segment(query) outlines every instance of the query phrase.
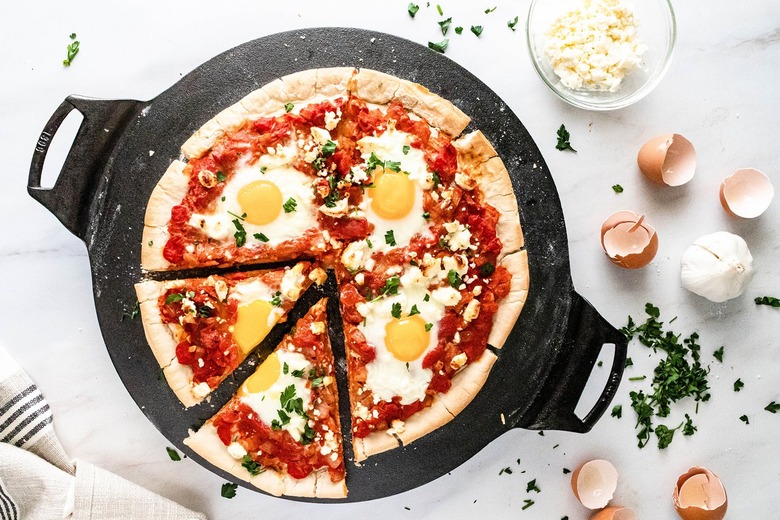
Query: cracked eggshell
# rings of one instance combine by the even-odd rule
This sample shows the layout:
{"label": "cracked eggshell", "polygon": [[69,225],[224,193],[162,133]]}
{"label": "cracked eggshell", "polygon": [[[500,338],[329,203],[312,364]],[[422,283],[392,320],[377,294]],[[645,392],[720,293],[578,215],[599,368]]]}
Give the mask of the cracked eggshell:
{"label": "cracked eggshell", "polygon": [[583,464],[572,473],[571,483],[574,494],[585,507],[592,510],[604,508],[612,498],[617,486],[618,472],[610,462],[596,459]]}
{"label": "cracked eggshell", "polygon": [[593,515],[590,520],[636,520],[636,515],[632,509],[620,506],[610,506]]}
{"label": "cracked eggshell", "polygon": [[640,170],[647,178],[657,183],[669,186],[680,186],[690,181],[694,176],[696,164],[696,152],[691,142],[681,135],[677,134],[666,134],[654,138],[645,143],[640,150],[637,157],[637,163]]}
{"label": "cracked eggshell", "polygon": [[724,209],[729,215],[744,218],[754,218],[759,216],[769,207],[774,195],[774,189],[768,177],[758,170],[751,168],[744,168],[737,171],[722,182],[720,188],[720,201]]}
{"label": "cracked eggshell", "polygon": [[613,263],[621,267],[631,269],[644,267],[652,261],[658,250],[658,237],[654,228],[645,223],[644,216],[630,211],[618,211],[605,220],[601,228],[601,244],[605,253]]}
{"label": "cracked eggshell", "polygon": [[673,495],[673,502],[678,515],[684,520],[722,520],[726,513],[728,505],[727,495],[724,487],[718,476],[703,467],[693,467],[679,477]]}

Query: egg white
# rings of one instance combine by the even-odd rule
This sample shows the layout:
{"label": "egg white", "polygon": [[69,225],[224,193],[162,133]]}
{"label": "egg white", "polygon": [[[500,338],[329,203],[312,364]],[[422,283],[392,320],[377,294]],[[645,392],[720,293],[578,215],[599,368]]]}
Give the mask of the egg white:
{"label": "egg white", "polygon": [[[438,342],[439,323],[445,312],[445,306],[434,298],[430,297],[425,301],[426,294],[430,294],[427,288],[427,280],[421,276],[418,268],[412,267],[401,279],[401,284],[397,294],[384,297],[376,301],[368,302],[360,308],[365,318],[364,324],[357,325],[366,340],[376,350],[376,358],[366,365],[367,371],[366,387],[373,392],[375,402],[384,401],[391,401],[394,396],[399,396],[401,404],[411,404],[424,398],[426,390],[433,376],[432,370],[421,366],[426,355],[435,348]],[[416,305],[424,322],[432,324],[428,345],[418,358],[407,363],[396,358],[387,348],[385,343],[386,325],[393,319],[391,311],[393,303],[400,303],[403,317],[407,317],[413,305]]]}
{"label": "egg white", "polygon": [[[265,155],[253,164],[241,163],[225,186],[222,195],[217,199],[215,211],[210,214],[193,214],[189,222],[191,226],[201,228],[210,238],[222,241],[233,241],[236,230],[233,220],[244,212],[238,201],[238,194],[242,188],[255,181],[262,180],[272,182],[280,189],[283,203],[292,198],[296,200],[296,211],[285,213],[283,208],[275,220],[267,224],[257,225],[245,221],[241,222],[246,232],[246,246],[265,244],[272,246],[299,237],[310,228],[318,226],[316,208],[313,203],[312,179],[291,166],[290,162],[295,159],[294,149],[290,147],[279,147],[273,155]],[[253,236],[260,232],[268,238],[268,242],[262,242]],[[260,168],[266,168],[264,174]]]}
{"label": "egg white", "polygon": [[[312,367],[309,362],[301,353],[279,350],[275,352],[279,360],[280,369],[277,380],[272,384],[270,388],[262,392],[250,393],[239,397],[240,401],[252,408],[258,415],[262,422],[270,426],[274,420],[279,421],[279,416],[278,412],[281,408],[280,397],[285,388],[291,385],[295,386],[295,398],[302,398],[304,411],[310,410],[312,403],[311,390],[307,385],[305,379],[293,376],[292,372],[298,370],[307,371]],[[290,413],[290,422],[281,428],[286,431],[297,441],[300,440],[306,424],[306,419],[295,413]],[[286,362],[288,369],[288,373],[284,375],[284,366]]]}
{"label": "egg white", "polygon": [[[409,213],[401,219],[389,220],[378,215],[371,207],[371,198],[367,193],[365,210],[368,220],[376,226],[369,238],[376,251],[386,251],[396,247],[407,247],[412,237],[417,233],[430,234],[428,222],[423,218],[423,191],[432,187],[433,183],[432,173],[427,170],[424,154],[421,150],[411,147],[414,137],[407,133],[390,128],[380,136],[367,136],[358,141],[361,156],[366,163],[373,152],[380,160],[400,162],[400,168],[414,183],[415,191],[413,207]],[[391,246],[385,242],[385,234],[392,229],[396,246]],[[406,154],[402,153],[404,146],[410,146]]]}

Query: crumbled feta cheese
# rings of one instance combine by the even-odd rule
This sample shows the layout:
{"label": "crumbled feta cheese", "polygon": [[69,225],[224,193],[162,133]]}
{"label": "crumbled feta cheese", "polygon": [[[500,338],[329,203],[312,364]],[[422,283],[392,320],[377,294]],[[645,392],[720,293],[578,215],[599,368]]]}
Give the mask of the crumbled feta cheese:
{"label": "crumbled feta cheese", "polygon": [[480,309],[480,303],[477,299],[472,299],[467,305],[463,312],[463,318],[466,323],[468,323],[472,321],[478,317]]}
{"label": "crumbled feta cheese", "polygon": [[314,142],[321,146],[327,143],[331,138],[330,134],[327,129],[316,127],[311,127],[311,134]]}
{"label": "crumbled feta cheese", "polygon": [[450,362],[450,366],[453,370],[457,370],[461,368],[467,361],[467,355],[462,352],[452,358]]}
{"label": "crumbled feta cheese", "polygon": [[313,269],[309,275],[309,279],[318,285],[322,285],[327,280],[327,274],[324,269],[318,267]]}
{"label": "crumbled feta cheese", "polygon": [[325,323],[321,321],[318,321],[311,323],[310,328],[311,332],[316,335],[320,335],[324,333],[326,329]]}
{"label": "crumbled feta cheese", "polygon": [[345,249],[341,257],[342,264],[350,271],[356,271],[362,268],[366,261],[366,257],[370,254],[367,242],[364,240],[351,242]]}
{"label": "crumbled feta cheese", "polygon": [[237,442],[232,442],[227,448],[229,455],[235,459],[240,460],[247,455],[247,451],[243,447],[242,445]]}
{"label": "crumbled feta cheese", "polygon": [[334,206],[330,207],[324,204],[319,207],[319,211],[324,214],[333,217],[338,217],[342,216],[346,214],[348,209],[348,200],[346,197],[335,202]]}
{"label": "crumbled feta cheese", "polygon": [[454,306],[459,302],[461,298],[461,294],[455,289],[451,287],[442,287],[432,291],[432,295],[433,299],[442,304],[446,306]]}
{"label": "crumbled feta cheese", "polygon": [[228,293],[228,286],[224,280],[217,280],[214,284],[215,291],[217,296],[220,301],[225,301],[227,297]]}
{"label": "crumbled feta cheese", "polygon": [[325,114],[325,128],[328,130],[333,130],[338,124],[341,118],[341,112],[339,108],[337,113],[328,110]]}
{"label": "crumbled feta cheese", "polygon": [[471,233],[464,225],[457,221],[444,223],[444,227],[447,232],[446,240],[450,249],[455,251],[468,249],[470,247]]}
{"label": "crumbled feta cheese", "polygon": [[300,295],[302,286],[305,281],[304,275],[302,274],[303,268],[303,264],[296,264],[293,268],[286,271],[282,279],[280,286],[280,290],[284,298],[291,300],[296,300]]}
{"label": "crumbled feta cheese", "polygon": [[207,396],[211,392],[211,388],[209,386],[206,382],[202,382],[192,387],[192,393],[198,398],[203,398]]}
{"label": "crumbled feta cheese", "polygon": [[364,284],[365,280],[364,274],[361,272],[356,275],[355,276],[355,281],[357,284],[362,286]]}
{"label": "crumbled feta cheese", "polygon": [[478,285],[473,288],[473,294],[475,297],[480,295],[482,293],[483,287],[480,285]]}

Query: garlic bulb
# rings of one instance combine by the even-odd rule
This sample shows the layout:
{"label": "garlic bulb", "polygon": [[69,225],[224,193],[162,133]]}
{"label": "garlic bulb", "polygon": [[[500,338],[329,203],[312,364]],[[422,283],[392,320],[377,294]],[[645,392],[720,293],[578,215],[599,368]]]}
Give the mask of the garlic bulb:
{"label": "garlic bulb", "polygon": [[684,252],[681,262],[681,279],[685,288],[714,302],[722,302],[736,297],[742,294],[753,275],[752,263],[753,259],[745,241],[739,236],[726,232],[717,232],[699,238]]}

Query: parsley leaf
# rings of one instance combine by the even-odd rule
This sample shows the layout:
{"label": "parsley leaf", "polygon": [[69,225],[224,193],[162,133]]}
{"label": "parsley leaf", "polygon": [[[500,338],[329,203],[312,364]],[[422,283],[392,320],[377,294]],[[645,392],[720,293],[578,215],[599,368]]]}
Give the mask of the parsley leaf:
{"label": "parsley leaf", "polygon": [[720,362],[722,363],[723,361],[724,347],[722,346],[713,352],[713,356]]}
{"label": "parsley leaf", "polygon": [[409,3],[407,9],[410,16],[410,17],[414,18],[416,14],[419,10],[420,9],[419,5],[413,3]]}
{"label": "parsley leaf", "polygon": [[269,239],[265,234],[261,233],[256,233],[252,236],[256,239],[264,243],[269,241]]}
{"label": "parsley leaf", "polygon": [[291,197],[283,204],[283,208],[285,212],[286,213],[296,212],[297,203],[295,199]]}
{"label": "parsley leaf", "polygon": [[206,318],[211,317],[213,308],[207,305],[203,305],[198,309],[198,313],[201,317]]}
{"label": "parsley leaf", "polygon": [[392,304],[391,313],[392,316],[397,319],[400,319],[401,315],[401,304],[396,302]]}
{"label": "parsley leaf", "polygon": [[513,31],[515,31],[516,27],[519,22],[519,16],[517,16],[513,19],[507,22],[507,26]]}
{"label": "parsley leaf", "polygon": [[477,37],[481,36],[481,35],[483,31],[483,26],[478,25],[476,26],[472,25],[470,28],[471,32],[477,36]]}
{"label": "parsley leaf", "polygon": [[497,9],[497,6],[494,6],[496,7],[486,9],[485,12],[485,14],[489,14],[493,12]]}
{"label": "parsley leaf", "polygon": [[433,323],[426,323],[425,326],[425,331],[429,333],[433,326]]}
{"label": "parsley leaf", "polygon": [[236,496],[237,484],[227,482],[222,484],[221,489],[221,496],[225,498],[231,499]]}
{"label": "parsley leaf", "polygon": [[407,156],[410,150],[410,146],[408,145],[404,145],[402,148],[402,153]]}
{"label": "parsley leaf", "polygon": [[524,504],[522,508],[520,509],[525,510],[531,507],[535,503],[533,500],[529,499],[524,499]]}
{"label": "parsley leaf", "polygon": [[218,182],[224,182],[226,179],[227,178],[223,171],[217,171],[216,173],[216,177]]}
{"label": "parsley leaf", "polygon": [[294,104],[289,102],[284,105],[285,111],[287,113],[291,112],[293,110],[294,106]]}
{"label": "parsley leaf", "polygon": [[693,425],[692,420],[688,414],[685,414],[686,421],[683,427],[683,436],[691,436],[697,431],[697,427]]}
{"label": "parsley leaf", "polygon": [[428,47],[433,50],[440,53],[444,53],[448,47],[449,41],[448,37],[443,39],[443,40],[437,43],[428,41]]}
{"label": "parsley leaf", "polygon": [[741,415],[739,419],[747,425],[749,425],[749,419],[747,415]]}
{"label": "parsley leaf", "polygon": [[534,479],[530,481],[527,484],[526,492],[529,492],[534,491],[538,493],[542,490],[537,486],[536,479]]}
{"label": "parsley leaf", "polygon": [[758,305],[765,305],[777,308],[780,308],[780,299],[770,296],[764,296],[762,297],[756,297],[754,301]]}
{"label": "parsley leaf", "polygon": [[619,419],[622,418],[622,405],[618,405],[614,406],[611,412],[611,417],[615,417]]}
{"label": "parsley leaf", "polygon": [[463,31],[463,27],[461,26],[456,26],[454,30],[456,34],[461,35]]}
{"label": "parsley leaf", "polygon": [[396,241],[394,237],[394,233],[393,230],[388,230],[385,234],[384,238],[387,245],[393,246],[393,247],[397,245]]}
{"label": "parsley leaf", "polygon": [[125,310],[123,313],[120,321],[124,321],[126,317],[130,320],[134,320],[140,312],[140,303],[137,299],[130,311]]}
{"label": "parsley leaf", "polygon": [[240,220],[237,218],[232,220],[232,222],[236,228],[234,235],[236,242],[236,247],[242,247],[246,242],[246,232]]}
{"label": "parsley leaf", "polygon": [[67,58],[63,62],[63,66],[70,66],[73,60],[78,53],[79,49],[80,42],[74,39],[77,37],[75,33],[71,33],[70,38],[73,42],[67,46]]}
{"label": "parsley leaf", "polygon": [[321,152],[324,157],[328,157],[334,153],[336,149],[337,145],[337,143],[331,140],[329,140],[321,147]]}
{"label": "parsley leaf", "polygon": [[623,188],[620,184],[616,184],[612,186],[613,191],[616,193],[621,193],[625,190]]}
{"label": "parsley leaf", "polygon": [[562,151],[566,150],[570,150],[576,153],[577,152],[571,145],[569,140],[570,138],[570,134],[566,129],[563,123],[557,131],[557,140],[556,149]]}
{"label": "parsley leaf", "polygon": [[499,476],[505,473],[507,474],[511,474],[513,473],[510,467],[504,467],[506,468],[502,468],[499,473]]}
{"label": "parsley leaf", "polygon": [[567,468],[563,468],[563,474],[570,474],[571,472],[572,471]]}
{"label": "parsley leaf", "polygon": [[432,174],[433,186],[434,189],[438,187],[441,181],[440,182],[440,177],[438,173],[437,172],[433,172]]}
{"label": "parsley leaf", "polygon": [[426,220],[430,220],[430,212],[425,212],[422,214],[422,218]]}
{"label": "parsley leaf", "polygon": [[739,378],[734,382],[733,386],[734,392],[739,392],[744,387],[744,383],[741,380],[741,378]]}
{"label": "parsley leaf", "polygon": [[780,404],[779,404],[774,401],[771,402],[771,403],[764,408],[764,410],[769,411],[769,412],[774,414],[780,411]]}
{"label": "parsley leaf", "polygon": [[452,20],[451,16],[450,18],[437,22],[440,27],[443,36],[446,35],[451,24]]}
{"label": "parsley leaf", "polygon": [[173,303],[179,302],[185,298],[185,294],[176,293],[172,293],[167,296],[165,302],[168,306],[169,305]]}
{"label": "parsley leaf", "polygon": [[676,428],[670,429],[664,425],[658,425],[655,430],[655,433],[658,439],[658,448],[663,449],[667,448],[673,439],[674,433],[682,424]]}
{"label": "parsley leaf", "polygon": [[397,294],[400,283],[400,279],[398,276],[394,276],[387,279],[384,287],[380,290],[381,294],[387,294],[391,295],[393,294]]}
{"label": "parsley leaf", "polygon": [[242,459],[242,466],[248,471],[250,475],[255,476],[259,474],[264,471],[264,468],[250,457],[249,455],[245,455]]}
{"label": "parsley leaf", "polygon": [[170,447],[166,447],[166,450],[169,457],[172,461],[180,461],[181,459],[180,455],[179,454],[176,449]]}
{"label": "parsley leaf", "polygon": [[409,316],[413,316],[420,313],[419,309],[418,309],[416,304],[414,304],[411,308],[409,314]]}
{"label": "parsley leaf", "polygon": [[448,282],[452,287],[456,288],[460,286],[462,282],[460,275],[454,269],[450,269],[447,275]]}
{"label": "parsley leaf", "polygon": [[495,270],[495,266],[491,263],[489,262],[484,263],[480,268],[480,273],[483,278],[489,277],[493,274]]}

